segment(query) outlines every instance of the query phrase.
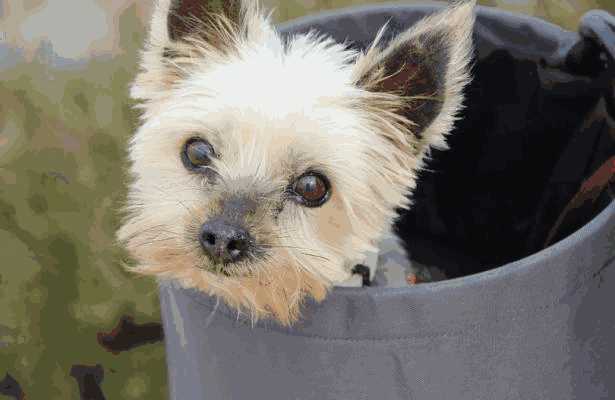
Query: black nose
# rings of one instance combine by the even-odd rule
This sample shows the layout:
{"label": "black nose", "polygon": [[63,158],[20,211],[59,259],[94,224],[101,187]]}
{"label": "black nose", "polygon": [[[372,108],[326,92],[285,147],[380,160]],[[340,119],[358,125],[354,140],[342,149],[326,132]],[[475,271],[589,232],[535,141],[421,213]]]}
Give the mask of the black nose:
{"label": "black nose", "polygon": [[223,263],[234,263],[244,258],[247,254],[250,242],[250,238],[247,232],[240,227],[221,218],[216,218],[205,223],[201,228],[200,241],[203,248],[213,261]]}

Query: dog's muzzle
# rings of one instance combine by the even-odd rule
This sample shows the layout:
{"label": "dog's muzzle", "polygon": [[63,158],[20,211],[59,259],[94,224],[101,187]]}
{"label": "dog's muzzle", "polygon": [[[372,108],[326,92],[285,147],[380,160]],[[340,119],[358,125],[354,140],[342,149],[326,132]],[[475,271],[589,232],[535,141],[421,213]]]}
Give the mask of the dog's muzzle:
{"label": "dog's muzzle", "polygon": [[256,207],[256,203],[249,199],[241,197],[233,197],[221,202],[221,213],[212,217],[202,225],[199,236],[199,241],[204,251],[214,263],[224,265],[238,262],[246,258],[253,244],[253,240],[248,231],[244,228],[246,215],[254,211]]}

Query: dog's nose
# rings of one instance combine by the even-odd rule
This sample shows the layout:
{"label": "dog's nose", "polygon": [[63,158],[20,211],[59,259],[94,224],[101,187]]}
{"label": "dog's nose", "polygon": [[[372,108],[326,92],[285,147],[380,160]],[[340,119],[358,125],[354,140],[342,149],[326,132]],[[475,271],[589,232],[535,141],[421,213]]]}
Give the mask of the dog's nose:
{"label": "dog's nose", "polygon": [[205,223],[201,228],[200,241],[201,245],[205,251],[215,262],[228,263],[236,262],[242,259],[247,255],[250,239],[247,231],[236,225],[223,219],[217,218]]}

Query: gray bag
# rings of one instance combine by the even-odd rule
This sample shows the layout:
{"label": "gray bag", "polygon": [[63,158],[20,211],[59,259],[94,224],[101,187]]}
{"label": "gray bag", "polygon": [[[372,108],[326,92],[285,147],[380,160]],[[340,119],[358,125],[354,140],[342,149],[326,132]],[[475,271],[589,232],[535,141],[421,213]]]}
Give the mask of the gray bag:
{"label": "gray bag", "polygon": [[[415,208],[400,218],[397,228],[412,257],[425,264],[441,266],[454,279],[399,288],[383,287],[335,288],[321,305],[309,300],[303,309],[303,319],[291,328],[283,328],[272,321],[260,321],[253,328],[248,319],[207,295],[162,281],[160,287],[171,395],[174,400],[311,399],[319,400],[400,399],[428,400],[583,399],[615,399],[615,311],[615,230],[615,207],[609,185],[614,168],[615,141],[613,74],[615,27],[609,14],[594,11],[581,21],[580,34],[569,32],[540,20],[479,7],[475,36],[477,50],[474,82],[468,90],[468,109],[451,137],[451,151],[434,153],[431,171],[420,176]],[[435,7],[403,6],[362,7],[301,19],[282,26],[283,32],[305,32],[311,26],[342,41],[347,37],[363,48],[390,17],[394,30],[403,30]],[[581,186],[589,188],[602,176],[602,191],[593,191],[593,201],[566,208],[572,198],[581,199],[588,190],[574,196]]]}

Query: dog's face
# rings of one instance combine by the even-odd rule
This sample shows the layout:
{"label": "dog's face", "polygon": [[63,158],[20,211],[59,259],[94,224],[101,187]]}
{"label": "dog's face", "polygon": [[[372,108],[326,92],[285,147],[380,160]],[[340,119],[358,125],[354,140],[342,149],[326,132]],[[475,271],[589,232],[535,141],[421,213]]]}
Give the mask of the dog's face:
{"label": "dog's face", "polygon": [[142,100],[143,122],[130,144],[132,180],[127,210],[129,214],[118,234],[138,263],[137,272],[179,280],[183,284],[221,297],[231,306],[249,311],[253,319],[268,315],[287,325],[297,320],[300,302],[306,295],[321,300],[331,285],[350,278],[348,266],[362,257],[391,226],[397,208],[409,206],[408,195],[415,185],[415,176],[430,146],[445,148],[444,135],[449,131],[462,100],[461,91],[468,78],[467,66],[471,48],[472,4],[468,2],[422,22],[381,49],[376,45],[360,54],[332,41],[310,34],[283,40],[253,1],[161,0],[156,8],[141,71],[132,89],[132,97]]}

